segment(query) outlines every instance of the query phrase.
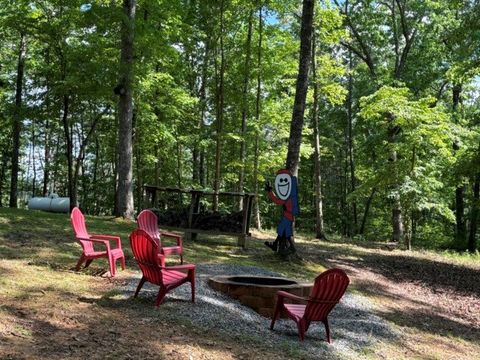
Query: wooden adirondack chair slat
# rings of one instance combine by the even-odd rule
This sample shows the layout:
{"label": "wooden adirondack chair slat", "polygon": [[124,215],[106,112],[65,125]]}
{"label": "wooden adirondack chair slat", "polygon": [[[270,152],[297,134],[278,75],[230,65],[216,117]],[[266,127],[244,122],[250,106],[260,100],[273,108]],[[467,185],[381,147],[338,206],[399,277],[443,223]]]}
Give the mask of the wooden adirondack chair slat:
{"label": "wooden adirondack chair slat", "polygon": [[[330,269],[317,276],[311,294],[309,298],[302,298],[283,291],[277,292],[277,300],[270,328],[273,329],[276,320],[282,310],[297,324],[300,341],[303,341],[310,324],[313,321],[319,321],[324,323],[328,342],[330,343],[331,339],[328,319],[328,315],[340,300],[349,284],[349,278],[343,270],[339,269]],[[299,301],[303,301],[307,304],[288,304],[283,301],[286,299]]]}
{"label": "wooden adirondack chair slat", "polygon": [[[81,244],[83,252],[75,268],[77,272],[85,261],[85,268],[89,266],[94,259],[104,257],[108,259],[110,272],[111,276],[114,277],[116,273],[116,261],[120,259],[122,268],[125,269],[125,257],[121,245],[120,237],[108,235],[89,234],[87,230],[84,217],[81,211],[77,206],[72,210],[71,217],[71,221],[76,240]],[[94,248],[95,243],[104,245],[106,250],[99,251]],[[116,247],[111,248],[110,241],[115,242]]]}
{"label": "wooden adirondack chair slat", "polygon": [[156,241],[145,231],[141,229],[135,229],[130,236],[130,242],[133,254],[143,274],[136,291],[134,297],[136,297],[146,281],[160,286],[155,305],[159,306],[168,292],[177,287],[187,282],[190,282],[191,288],[191,298],[193,303],[195,300],[195,264],[188,264],[166,267],[163,260],[163,255],[159,254],[159,249]]}
{"label": "wooden adirondack chair slat", "polygon": [[[160,254],[167,256],[167,255],[176,254],[180,255],[181,264],[183,264],[183,238],[181,235],[173,233],[161,231],[158,226],[158,219],[156,215],[150,210],[146,209],[141,212],[140,213],[137,218],[138,228],[146,231],[159,247],[160,249]],[[177,244],[176,246],[162,246],[161,240],[162,236],[165,237],[170,237],[175,239]]]}

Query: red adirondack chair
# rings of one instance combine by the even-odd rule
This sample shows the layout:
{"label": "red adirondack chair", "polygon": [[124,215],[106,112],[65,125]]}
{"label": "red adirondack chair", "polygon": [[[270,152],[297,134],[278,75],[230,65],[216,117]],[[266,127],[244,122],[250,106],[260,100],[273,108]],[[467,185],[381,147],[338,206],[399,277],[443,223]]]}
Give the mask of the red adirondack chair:
{"label": "red adirondack chair", "polygon": [[[157,244],[160,249],[160,254],[167,256],[171,254],[178,254],[180,257],[181,264],[183,264],[183,239],[181,235],[169,232],[159,230],[158,223],[158,219],[156,215],[150,210],[146,209],[141,212],[140,213],[137,218],[138,228],[143,230],[147,232],[150,236]],[[161,237],[166,237],[175,238],[177,245],[175,246],[162,246],[161,241]]]}
{"label": "red adirondack chair", "polygon": [[164,255],[158,253],[159,249],[153,238],[145,231],[140,229],[136,229],[130,235],[130,242],[133,254],[143,274],[143,275],[137,287],[134,297],[136,297],[146,281],[160,286],[155,305],[159,306],[163,300],[167,292],[187,282],[191,283],[191,297],[193,304],[195,300],[195,264],[187,264],[165,267]]}
{"label": "red adirondack chair", "polygon": [[[277,300],[270,328],[273,330],[274,324],[282,308],[290,318],[297,323],[300,341],[304,340],[306,331],[308,330],[309,326],[312,321],[319,321],[324,323],[328,342],[331,343],[330,330],[327,316],[339,301],[345,292],[349,282],[349,278],[343,270],[339,269],[330,269],[320,274],[315,280],[313,289],[308,299],[294,295],[284,291],[277,291]],[[300,304],[288,304],[283,301],[286,299],[306,302],[306,305]]]}
{"label": "red adirondack chair", "polygon": [[[71,217],[71,221],[76,240],[80,242],[83,252],[76,266],[75,271],[79,270],[83,262],[86,262],[85,268],[89,266],[94,259],[104,257],[108,259],[111,277],[115,276],[116,270],[116,261],[120,258],[122,269],[125,269],[125,257],[121,245],[120,237],[116,236],[93,234],[89,234],[86,228],[84,216],[78,207],[76,207],[72,210]],[[101,251],[94,249],[94,243],[105,245],[105,250]],[[112,248],[110,245],[110,241],[114,241],[116,243],[116,247]]]}

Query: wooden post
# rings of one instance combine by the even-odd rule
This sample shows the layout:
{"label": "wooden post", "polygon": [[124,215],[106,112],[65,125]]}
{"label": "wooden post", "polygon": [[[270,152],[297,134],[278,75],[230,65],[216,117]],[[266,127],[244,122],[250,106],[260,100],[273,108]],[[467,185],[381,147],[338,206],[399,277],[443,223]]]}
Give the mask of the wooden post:
{"label": "wooden post", "polygon": [[152,190],[152,207],[156,208],[158,204],[157,203],[157,190],[156,188]]}
{"label": "wooden post", "polygon": [[[198,213],[199,201],[201,192],[200,191],[192,190],[191,193],[191,200],[189,212],[188,223],[188,228],[192,230],[193,221],[193,217],[194,213]],[[195,241],[197,237],[197,233],[187,232],[186,233],[186,238],[187,236],[190,240]]]}
{"label": "wooden post", "polygon": [[247,239],[248,235],[249,217],[249,202],[250,196],[246,194],[243,197],[243,206],[242,210],[243,216],[242,223],[241,234],[238,239],[238,246],[241,246],[242,248],[246,248]]}
{"label": "wooden post", "polygon": [[156,202],[157,198],[156,193],[157,191],[156,187],[152,186],[145,186],[146,200],[146,202],[150,202],[150,204],[152,208],[156,207]]}
{"label": "wooden post", "polygon": [[247,235],[250,236],[251,236],[250,232],[249,231],[250,227],[251,215],[253,203],[255,196],[253,195],[248,195],[248,199],[247,214],[247,222],[246,231],[248,232]]}

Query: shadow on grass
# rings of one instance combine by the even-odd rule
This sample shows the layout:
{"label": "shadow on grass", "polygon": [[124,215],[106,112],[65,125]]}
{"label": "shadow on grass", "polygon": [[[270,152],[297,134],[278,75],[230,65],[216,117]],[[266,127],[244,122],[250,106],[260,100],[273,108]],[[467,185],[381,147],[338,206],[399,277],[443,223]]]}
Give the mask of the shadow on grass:
{"label": "shadow on grass", "polygon": [[[363,251],[353,248],[347,250],[335,247],[330,244],[328,253],[316,252],[314,248],[309,246],[305,251],[307,253],[312,253],[317,260],[331,267],[338,266],[352,266],[360,270],[365,269],[381,275],[394,282],[409,282],[421,284],[434,292],[451,291],[468,296],[476,296],[480,297],[480,270],[469,267],[423,258],[419,258],[411,256],[407,253],[404,255],[394,253],[378,252],[371,252]],[[352,256],[345,256],[346,253]],[[323,247],[320,243],[319,248]]]}
{"label": "shadow on grass", "polygon": [[[480,271],[473,268],[434,260],[387,252],[371,252],[356,248],[347,249],[330,244],[318,244],[320,250],[324,245],[329,249],[328,254],[317,252],[315,248],[308,246],[306,251],[311,253],[320,261],[331,267],[339,267],[351,272],[354,268],[358,274],[354,284],[362,293],[376,297],[382,297],[389,298],[393,303],[398,302],[407,304],[408,308],[400,309],[394,308],[380,311],[379,315],[397,325],[416,329],[434,335],[440,335],[446,337],[457,337],[476,343],[480,342],[480,330],[478,320],[474,320],[473,314],[456,311],[450,313],[450,308],[437,306],[429,302],[430,296],[438,296],[450,298],[453,306],[461,307],[462,303],[456,304],[457,301],[466,301],[475,308],[475,298],[478,310],[478,300],[480,296]],[[419,298],[407,293],[402,297],[402,291],[394,291],[389,287],[380,282],[362,278],[362,270],[378,274],[389,280],[390,284],[412,283],[426,288],[424,296]]]}
{"label": "shadow on grass", "polygon": [[390,321],[398,325],[406,327],[412,327],[427,332],[447,337],[458,337],[476,343],[480,343],[480,329],[465,324],[451,319],[439,313],[434,313],[422,310],[423,309],[408,309],[408,311],[402,311],[397,309],[393,311],[384,311],[380,313],[381,316]]}
{"label": "shadow on grass", "polygon": [[2,309],[16,319],[16,326],[7,337],[5,333],[0,335],[0,344],[5,344],[5,348],[0,347],[0,355],[2,359],[26,359],[33,358],[56,359],[76,358],[91,359],[119,358],[123,359],[132,358],[164,358],[166,355],[152,338],[138,337],[136,333],[125,332],[125,320],[122,315],[114,312],[106,314],[83,314],[76,312],[66,315],[64,319],[47,320],[38,315],[20,307],[10,306],[3,306]]}
{"label": "shadow on grass", "polygon": [[[76,358],[103,359],[108,358],[129,359],[198,358],[198,352],[214,353],[216,358],[250,358],[252,349],[245,345],[250,342],[244,342],[245,347],[234,343],[219,330],[213,329],[206,331],[185,319],[177,318],[172,310],[167,307],[156,308],[149,298],[134,299],[121,296],[115,290],[100,297],[79,296],[67,291],[57,290],[54,295],[63,299],[63,310],[48,307],[41,311],[29,308],[25,302],[20,305],[2,305],[0,311],[7,314],[15,319],[15,327],[7,333],[0,333],[0,359],[23,359],[36,358],[40,353],[42,358],[55,359]],[[260,354],[266,359],[288,359],[275,349],[267,349]],[[176,299],[170,305],[177,306],[195,306],[189,302]],[[42,291],[42,289],[29,288],[28,292]]]}

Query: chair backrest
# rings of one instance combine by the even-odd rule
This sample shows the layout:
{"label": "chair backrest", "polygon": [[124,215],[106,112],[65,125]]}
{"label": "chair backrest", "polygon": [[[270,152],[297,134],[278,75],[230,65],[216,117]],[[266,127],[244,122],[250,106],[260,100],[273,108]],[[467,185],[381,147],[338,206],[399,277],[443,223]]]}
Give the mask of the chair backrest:
{"label": "chair backrest", "polygon": [[94,251],[93,244],[91,241],[86,241],[81,239],[89,239],[90,237],[86,228],[85,220],[84,216],[79,208],[75,207],[71,213],[71,222],[76,238],[80,243],[82,247],[86,253]]}
{"label": "chair backrest", "polygon": [[156,242],[159,247],[161,246],[160,239],[158,224],[158,219],[156,215],[150,210],[146,209],[146,210],[141,211],[137,218],[138,228],[143,230],[149,234],[152,239]]}
{"label": "chair backrest", "polygon": [[311,321],[320,320],[324,320],[339,301],[345,292],[350,280],[344,271],[340,269],[330,269],[320,274],[315,280],[314,285],[305,310],[305,318]]}
{"label": "chair backrest", "polygon": [[135,259],[137,262],[146,280],[154,284],[163,285],[162,271],[161,273],[162,268],[159,264],[158,253],[158,248],[155,242],[147,232],[141,229],[136,229],[129,235],[131,248]]}

